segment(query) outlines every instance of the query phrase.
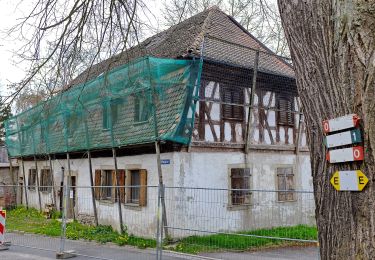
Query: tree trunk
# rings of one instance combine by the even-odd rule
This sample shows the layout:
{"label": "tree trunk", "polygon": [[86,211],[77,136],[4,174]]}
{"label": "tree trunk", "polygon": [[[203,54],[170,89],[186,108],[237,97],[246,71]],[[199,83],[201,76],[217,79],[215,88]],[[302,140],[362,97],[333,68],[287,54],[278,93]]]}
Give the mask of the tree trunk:
{"label": "tree trunk", "polygon": [[[290,49],[296,73],[298,90],[302,102],[306,120],[308,141],[311,155],[311,163],[316,204],[316,217],[319,234],[320,250],[322,259],[375,259],[375,187],[374,183],[375,169],[375,86],[374,80],[375,74],[375,2],[371,0],[278,0],[282,22]],[[337,165],[328,164],[325,159],[325,149],[323,145],[323,136],[322,121],[350,113],[357,113],[362,120],[365,159],[363,163],[348,163]],[[369,179],[369,183],[362,192],[338,192],[330,185],[330,179],[335,170],[352,170],[361,169]]]}

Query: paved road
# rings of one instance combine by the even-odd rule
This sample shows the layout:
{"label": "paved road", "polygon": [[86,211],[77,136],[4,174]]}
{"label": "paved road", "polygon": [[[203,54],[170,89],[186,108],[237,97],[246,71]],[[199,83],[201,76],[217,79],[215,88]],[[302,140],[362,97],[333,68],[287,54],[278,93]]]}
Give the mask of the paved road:
{"label": "paved road", "polygon": [[[264,250],[258,252],[236,253],[221,252],[217,253],[206,253],[199,256],[193,256],[165,251],[163,251],[163,259],[170,260],[193,259],[191,260],[205,259],[248,260],[272,260],[299,259],[314,260],[319,259],[318,254],[318,249],[315,247],[292,247],[290,248],[283,248]],[[56,255],[60,247],[60,239],[30,234],[23,234],[7,233],[7,240],[11,241],[12,245],[8,251],[0,251],[0,260],[22,260],[27,259],[34,260],[40,260],[55,259]],[[73,250],[79,255],[73,259],[80,260],[86,260],[95,258],[100,259],[123,260],[141,260],[156,259],[156,255],[155,249],[138,249],[126,246],[122,247],[109,244],[99,244],[95,242],[79,241],[66,240],[65,245],[65,250]],[[44,248],[45,250],[35,249],[37,248]]]}

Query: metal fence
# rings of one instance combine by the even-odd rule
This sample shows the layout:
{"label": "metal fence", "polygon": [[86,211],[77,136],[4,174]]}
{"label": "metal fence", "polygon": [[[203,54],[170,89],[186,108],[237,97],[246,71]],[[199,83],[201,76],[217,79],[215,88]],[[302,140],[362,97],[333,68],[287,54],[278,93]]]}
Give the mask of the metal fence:
{"label": "metal fence", "polygon": [[[42,209],[38,209],[39,201],[37,189],[30,189],[19,186],[0,186],[0,188],[16,191],[17,205],[8,205],[7,230],[6,237],[13,245],[47,251],[60,256],[68,254],[73,250],[74,254],[82,258],[115,259],[165,259],[207,257],[221,259],[259,259],[273,254],[288,257],[304,257],[304,259],[318,259],[317,236],[314,214],[315,210],[313,193],[309,191],[241,190],[203,188],[144,186],[66,186],[62,187],[40,187]],[[20,191],[26,192],[28,196],[20,195]],[[51,201],[57,201],[55,206]]]}

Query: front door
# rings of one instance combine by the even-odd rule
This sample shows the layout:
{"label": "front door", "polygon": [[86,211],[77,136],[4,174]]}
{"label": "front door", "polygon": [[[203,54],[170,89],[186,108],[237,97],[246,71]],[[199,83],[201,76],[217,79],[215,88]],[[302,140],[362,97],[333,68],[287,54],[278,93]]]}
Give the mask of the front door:
{"label": "front door", "polygon": [[76,197],[76,176],[71,176],[70,179],[70,190],[68,196],[68,206],[67,217],[71,219],[76,219]]}

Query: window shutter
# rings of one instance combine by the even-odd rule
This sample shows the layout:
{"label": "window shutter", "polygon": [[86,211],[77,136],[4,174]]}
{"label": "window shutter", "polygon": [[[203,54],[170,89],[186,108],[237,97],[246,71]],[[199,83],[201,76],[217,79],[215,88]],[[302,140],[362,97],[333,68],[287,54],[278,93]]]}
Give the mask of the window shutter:
{"label": "window shutter", "polygon": [[[117,185],[121,186],[125,186],[125,170],[121,169],[122,170],[118,170],[119,178],[119,184]],[[120,201],[123,203],[125,203],[125,187],[120,187]]]}
{"label": "window shutter", "polygon": [[289,112],[294,110],[293,101],[293,97],[289,97],[279,96],[278,101],[278,124],[283,125],[289,126],[293,126],[294,124],[294,114],[291,112]]}
{"label": "window shutter", "polygon": [[[116,202],[117,200],[117,188],[112,187],[111,190],[111,200],[112,202]],[[112,183],[107,185],[117,186],[117,183],[116,172],[117,171],[113,170],[111,172]]]}
{"label": "window shutter", "polygon": [[147,171],[143,169],[139,171],[140,177],[140,187],[139,202],[139,206],[146,206],[147,204]]}
{"label": "window shutter", "polygon": [[[241,105],[244,103],[243,94],[243,89],[238,87],[228,86],[226,87],[222,87],[221,92],[222,90],[222,101],[225,103],[237,104]],[[244,110],[243,106],[242,106],[223,104],[222,107],[222,117],[226,119],[228,119],[243,120],[244,116]]]}
{"label": "window shutter", "polygon": [[94,192],[95,198],[96,200],[100,200],[100,192],[101,188],[97,186],[101,186],[101,170],[95,170],[95,184],[93,184],[97,187],[94,188]]}
{"label": "window shutter", "polygon": [[291,201],[295,199],[293,189],[294,191],[294,179],[293,168],[289,167],[290,168],[277,168],[278,191],[279,190],[287,190],[278,192],[278,200],[281,201]]}
{"label": "window shutter", "polygon": [[[229,89],[224,87],[223,89],[222,87],[222,101],[225,103],[232,103],[231,92]],[[232,107],[231,105],[223,104],[222,107],[223,118],[232,118]]]}
{"label": "window shutter", "polygon": [[[242,120],[243,118],[243,108],[244,107],[240,106],[232,105],[233,113],[232,117],[235,119]],[[239,89],[235,89],[232,93],[232,103],[238,104],[242,104],[242,95],[241,90],[243,89],[237,88]]]}

